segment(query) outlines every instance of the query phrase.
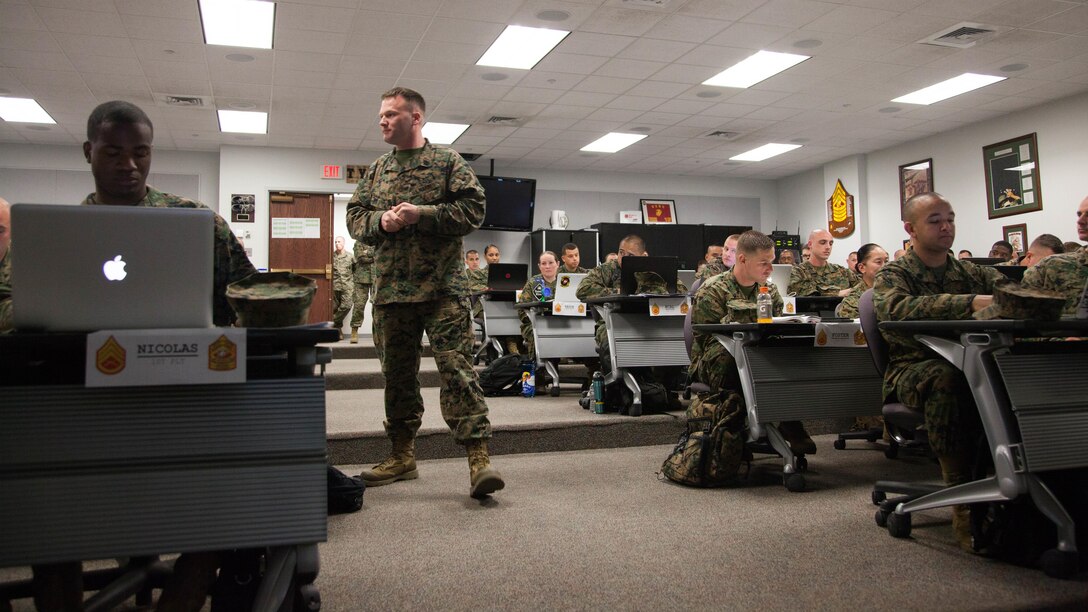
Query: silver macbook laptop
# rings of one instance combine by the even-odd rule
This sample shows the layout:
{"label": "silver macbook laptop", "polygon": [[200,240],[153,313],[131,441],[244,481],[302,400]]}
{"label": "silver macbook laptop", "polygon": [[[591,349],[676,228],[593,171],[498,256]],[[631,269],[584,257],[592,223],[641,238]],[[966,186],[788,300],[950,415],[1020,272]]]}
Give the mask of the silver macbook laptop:
{"label": "silver macbook laptop", "polygon": [[174,328],[199,328],[212,326],[214,214],[209,209],[16,204],[12,206],[13,304],[14,327],[20,331],[91,331],[103,329]]}
{"label": "silver macbook laptop", "polygon": [[793,266],[789,264],[773,264],[773,268],[769,281],[776,286],[780,295],[784,297],[788,295],[788,286]]}
{"label": "silver macbook laptop", "polygon": [[562,272],[557,275],[556,290],[554,300],[561,302],[580,302],[576,295],[577,290],[580,284],[587,274],[583,273],[568,273]]}

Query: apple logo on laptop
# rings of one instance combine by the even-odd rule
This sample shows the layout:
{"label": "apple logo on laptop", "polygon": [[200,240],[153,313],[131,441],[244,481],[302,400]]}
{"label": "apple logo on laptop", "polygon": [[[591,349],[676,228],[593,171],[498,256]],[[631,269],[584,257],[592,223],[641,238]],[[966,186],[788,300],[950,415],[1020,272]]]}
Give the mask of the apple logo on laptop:
{"label": "apple logo on laptop", "polygon": [[122,255],[117,255],[114,259],[106,261],[103,265],[103,273],[107,280],[112,281],[121,281],[127,276],[127,272],[125,270],[126,262],[122,260]]}

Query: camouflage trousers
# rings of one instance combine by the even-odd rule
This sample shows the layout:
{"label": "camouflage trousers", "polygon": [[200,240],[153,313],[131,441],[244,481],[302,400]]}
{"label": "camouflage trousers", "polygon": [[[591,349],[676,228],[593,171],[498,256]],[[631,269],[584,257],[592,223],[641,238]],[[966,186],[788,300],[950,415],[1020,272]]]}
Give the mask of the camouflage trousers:
{"label": "camouflage trousers", "polygon": [[712,339],[708,343],[698,362],[691,365],[689,372],[691,381],[704,383],[714,390],[729,390],[743,395],[738,370],[735,359],[721,343]]}
{"label": "camouflage trousers", "polygon": [[441,378],[440,405],[443,418],[450,428],[455,441],[463,444],[474,439],[491,438],[491,427],[488,417],[488,408],[479,384],[478,376],[471,364],[473,337],[467,300],[444,298],[423,303],[395,303],[374,306],[373,335],[386,383],[385,391],[386,429],[391,437],[398,435],[414,437],[421,425],[424,408],[418,377],[422,351],[422,334],[426,331]]}
{"label": "camouflage trousers", "polygon": [[364,320],[364,316],[365,308],[369,299],[371,288],[371,284],[363,284],[357,283],[354,285],[353,308],[350,324],[352,328],[360,328]]}
{"label": "camouflage trousers", "polygon": [[342,327],[343,322],[346,316],[352,307],[352,302],[350,293],[342,290],[333,290],[333,317],[334,327],[338,329]]}
{"label": "camouflage trousers", "polygon": [[899,401],[910,409],[923,412],[930,445],[938,455],[950,455],[966,452],[973,447],[981,431],[981,424],[976,406],[963,373],[944,359],[929,359],[907,365],[894,374],[893,380],[895,394]]}

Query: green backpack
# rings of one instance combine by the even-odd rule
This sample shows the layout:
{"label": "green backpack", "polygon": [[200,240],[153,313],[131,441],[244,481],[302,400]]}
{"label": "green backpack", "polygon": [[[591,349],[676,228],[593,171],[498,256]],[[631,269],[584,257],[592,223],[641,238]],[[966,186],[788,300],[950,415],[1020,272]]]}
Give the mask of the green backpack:
{"label": "green backpack", "polygon": [[687,429],[680,437],[677,444],[663,464],[660,473],[668,479],[683,485],[698,487],[719,487],[734,483],[746,453],[743,432],[746,419],[746,410],[743,397],[731,390],[707,393],[701,393],[692,401],[687,410]]}

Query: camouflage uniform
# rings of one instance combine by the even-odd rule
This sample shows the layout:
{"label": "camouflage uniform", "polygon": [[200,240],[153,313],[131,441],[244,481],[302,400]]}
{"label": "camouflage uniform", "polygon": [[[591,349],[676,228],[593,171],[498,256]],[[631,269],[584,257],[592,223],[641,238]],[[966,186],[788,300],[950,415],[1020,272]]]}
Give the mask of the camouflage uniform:
{"label": "camouflage uniform", "polygon": [[1067,300],[1062,314],[1075,314],[1080,297],[1088,280],[1088,247],[1082,247],[1076,251],[1046,257],[1037,265],[1026,270],[1023,277],[1021,285],[1026,288],[1051,290],[1061,294]]}
{"label": "camouflage uniform", "polygon": [[332,266],[333,312],[333,319],[334,325],[338,330],[342,327],[344,319],[352,307],[352,256],[346,250],[339,253],[334,252]]}
{"label": "camouflage uniform", "polygon": [[845,318],[855,319],[859,317],[859,303],[862,293],[870,288],[864,281],[859,281],[852,287],[850,292],[840,303],[836,308],[835,312],[838,317]]}
{"label": "camouflage uniform", "polygon": [[[530,278],[522,288],[519,303],[526,303],[550,300],[554,299],[558,274],[555,280],[549,282],[544,279],[542,275],[538,274]],[[531,324],[528,314],[524,309],[518,309],[522,337],[527,348],[526,354],[534,358],[536,357]]]}
{"label": "camouflage uniform", "polygon": [[350,325],[353,329],[359,328],[363,323],[366,304],[369,300],[373,278],[374,248],[356,240],[353,253],[354,259],[352,265],[354,290],[353,301],[353,309]]}
{"label": "camouflage uniform", "polygon": [[789,294],[800,296],[814,296],[819,295],[828,296],[837,295],[840,290],[851,288],[856,282],[854,275],[847,268],[830,262],[820,267],[815,267],[808,261],[792,268],[788,289]]}
{"label": "camouflage uniform", "polygon": [[[442,380],[440,409],[457,442],[463,443],[492,436],[486,404],[470,359],[473,340],[462,262],[462,237],[478,228],[485,215],[485,194],[472,170],[454,150],[428,143],[416,151],[384,153],[367,169],[347,207],[347,222],[351,236],[375,248],[373,335],[386,381],[385,397],[386,427],[391,437],[412,438],[419,429],[424,409],[418,379],[423,333],[427,333]],[[380,226],[380,216],[403,200],[419,206],[420,222],[390,234]]]}
{"label": "camouflage uniform", "polygon": [[696,275],[696,279],[701,279],[705,280],[711,277],[728,271],[728,269],[720,258],[716,258],[705,266]]}
{"label": "camouflage uniform", "polygon": [[[771,295],[773,315],[778,316],[782,314],[784,302],[775,285],[768,283],[759,283],[747,288],[741,286],[731,271],[704,282],[695,295],[692,308],[692,324],[741,323],[755,323],[757,318],[756,301],[761,286],[767,286]],[[714,389],[726,389],[740,393],[740,382],[734,358],[712,335],[694,331],[689,372],[691,380],[705,383]]]}
{"label": "camouflage uniform", "polygon": [[[213,311],[214,324],[218,326],[228,326],[234,323],[236,316],[226,298],[226,286],[230,283],[244,278],[257,272],[245,253],[244,249],[237,239],[224,219],[215,213],[214,242]],[[148,193],[135,206],[173,208],[208,208],[201,203],[174,195],[158,191],[148,185]],[[98,205],[92,192],[83,200],[82,205]]]}
{"label": "camouflage uniform", "polygon": [[12,260],[11,249],[9,245],[8,250],[0,261],[0,334],[9,333],[13,328],[12,317],[11,278]]}
{"label": "camouflage uniform", "polygon": [[[881,331],[889,346],[889,363],[884,377],[883,393],[886,401],[896,398],[909,408],[923,412],[931,446],[940,455],[950,455],[971,447],[979,427],[977,410],[963,374],[960,370],[919,343],[911,332]],[[958,320],[972,317],[971,303],[975,295],[991,295],[996,285],[1004,281],[1004,275],[990,267],[983,267],[948,256],[943,270],[928,268],[912,250],[905,255],[888,264],[878,272],[874,288],[874,305],[878,321],[929,320]]]}
{"label": "camouflage uniform", "polygon": [[[464,273],[466,280],[467,293],[472,294],[478,294],[484,292],[487,288],[488,275],[487,270],[482,268],[475,270],[470,270],[465,268]],[[481,299],[479,295],[473,295],[471,299],[472,307],[472,318],[478,318],[482,316],[483,307]]]}
{"label": "camouflage uniform", "polygon": [[590,270],[581,266],[577,266],[575,270],[568,270],[561,262],[558,272],[559,273],[571,274],[588,273]]}

